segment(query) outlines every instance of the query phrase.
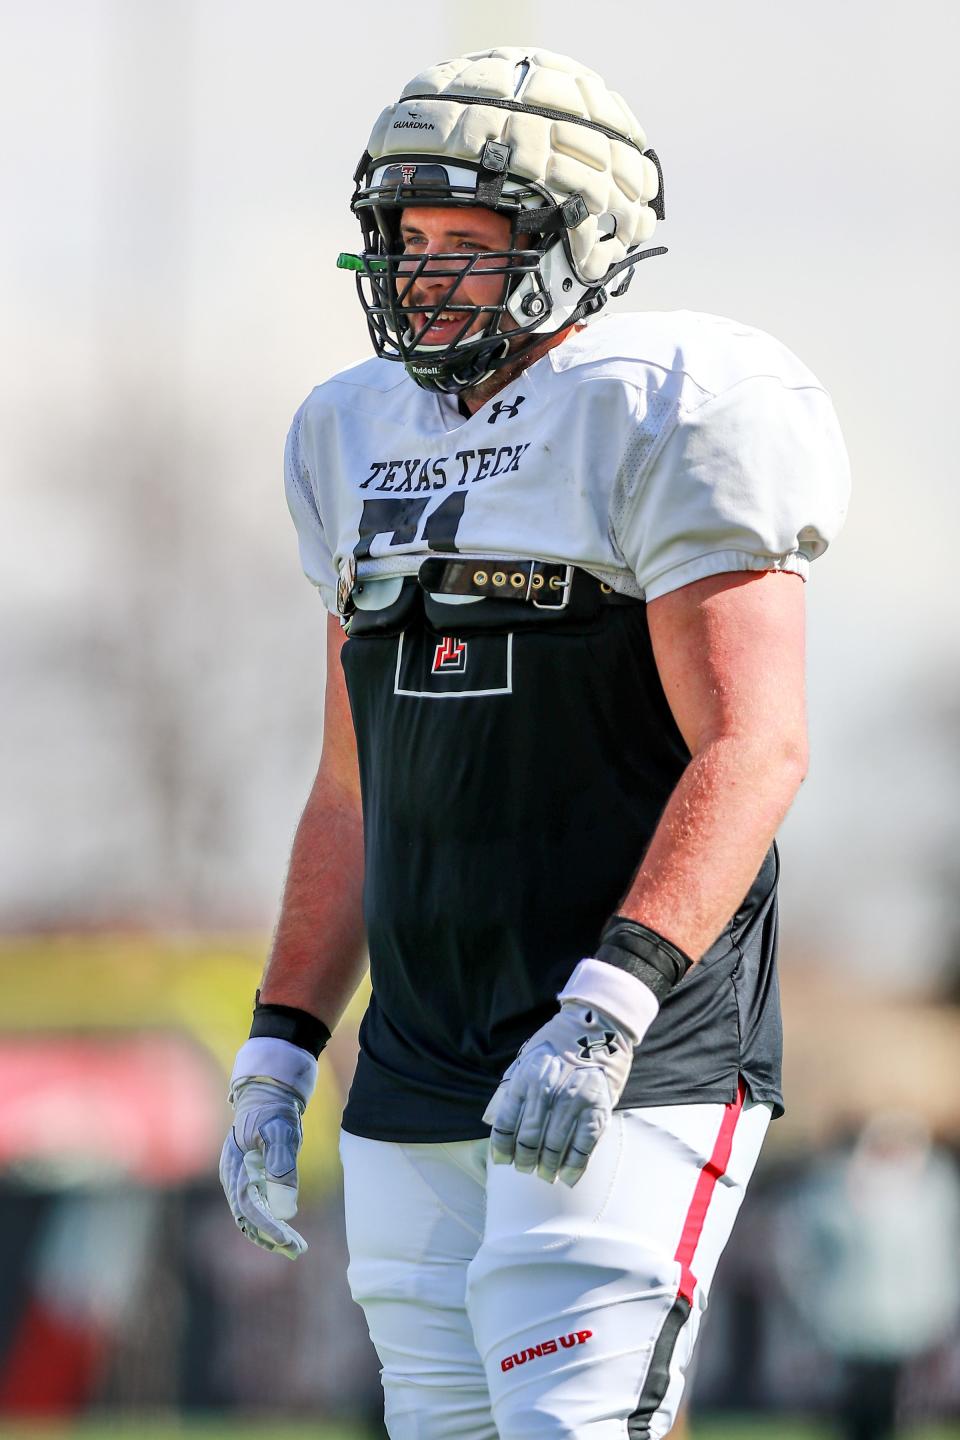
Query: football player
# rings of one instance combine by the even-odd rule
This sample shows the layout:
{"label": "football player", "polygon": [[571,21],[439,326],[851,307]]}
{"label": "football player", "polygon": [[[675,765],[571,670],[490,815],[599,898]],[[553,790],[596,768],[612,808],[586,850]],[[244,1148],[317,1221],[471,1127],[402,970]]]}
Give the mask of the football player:
{"label": "football player", "polygon": [[362,227],[362,253],[349,257],[376,355],[315,388],[295,416],[286,447],[286,488],[305,570],[331,612],[323,758],[296,835],[275,941],[230,1088],[237,1119],[222,1152],[221,1177],[239,1228],[255,1243],[293,1257],[306,1248],[293,1226],[301,1114],[313,1090],[318,1056],[360,979],[368,946],[372,985],[342,1136],[351,1292],[364,1309],[383,1367],[387,1426],[394,1440],[535,1440],[665,1435],[676,1415],[701,1313],[770,1118],[781,1111],[775,833],[804,775],[803,592],[809,566],[837,532],[846,506],[847,463],[833,408],[819,381],[784,347],[760,331],[702,314],[606,314],[646,258],[665,208],[660,163],[630,109],[592,70],[552,52],[503,48],[444,62],[417,75],[378,119],[356,171],[352,208]]}

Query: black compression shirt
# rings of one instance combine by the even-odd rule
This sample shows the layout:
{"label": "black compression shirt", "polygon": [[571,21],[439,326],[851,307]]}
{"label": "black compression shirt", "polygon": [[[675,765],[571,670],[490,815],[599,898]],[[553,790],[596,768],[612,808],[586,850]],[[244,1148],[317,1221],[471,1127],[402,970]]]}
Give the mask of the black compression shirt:
{"label": "black compression shirt", "polygon": [[[374,994],[361,1028],[361,1052],[343,1123],[348,1131],[374,1140],[437,1141],[484,1137],[482,1111],[520,1045],[557,1010],[555,996],[581,958],[594,953],[602,926],[626,893],[666,802],[690,757],[664,697],[652,653],[643,602],[600,599],[597,584],[579,576],[573,606],[556,615],[497,598],[455,607],[424,596],[412,580],[389,610],[355,615],[342,657],[358,741],[365,835],[365,907]],[[781,1034],[775,958],[777,855],[772,847],[753,886],[726,931],[665,1002],[636,1057],[620,1106],[733,1101],[740,1073],[754,1099],[771,1101],[779,1114]]]}

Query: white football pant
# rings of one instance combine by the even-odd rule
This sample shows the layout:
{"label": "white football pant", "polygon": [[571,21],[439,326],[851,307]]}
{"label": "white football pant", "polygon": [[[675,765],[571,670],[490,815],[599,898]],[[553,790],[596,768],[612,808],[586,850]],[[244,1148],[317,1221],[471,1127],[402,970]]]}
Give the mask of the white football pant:
{"label": "white football pant", "polygon": [[386,1425],[392,1440],[655,1440],[666,1435],[675,1420],[700,1321],[719,1257],[730,1233],[770,1119],[769,1105],[745,1103],[742,1090],[736,1103],[654,1107],[616,1112],[580,1181],[573,1189],[487,1162],[487,1140],[407,1145],[342,1135],[350,1288],[363,1310],[383,1368]]}

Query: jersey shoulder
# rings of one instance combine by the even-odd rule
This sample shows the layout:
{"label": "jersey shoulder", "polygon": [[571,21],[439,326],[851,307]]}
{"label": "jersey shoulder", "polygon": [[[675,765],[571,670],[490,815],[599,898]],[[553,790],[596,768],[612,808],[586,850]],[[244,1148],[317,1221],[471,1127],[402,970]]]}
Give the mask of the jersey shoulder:
{"label": "jersey shoulder", "polygon": [[612,513],[614,534],[648,601],[708,575],[729,571],[783,569],[805,576],[810,561],[822,554],[839,530],[845,516],[849,482],[848,460],[831,400],[810,370],[778,341],[763,332],[713,315],[683,313],[628,316],[584,365],[605,374],[612,366],[625,387],[637,386],[637,423],[642,427],[648,414],[666,414],[654,444],[639,447],[638,458],[618,475]]}
{"label": "jersey shoulder", "polygon": [[314,387],[297,412],[297,417],[316,421],[347,406],[354,412],[370,411],[380,413],[385,402],[396,392],[406,396],[410,389],[410,383],[403,366],[375,357],[369,357],[337,372]]}
{"label": "jersey shoulder", "polygon": [[549,353],[555,372],[578,378],[609,378],[639,389],[674,396],[680,408],[694,408],[750,379],[775,379],[788,388],[823,388],[811,371],[781,342],[759,329],[722,317],[687,310],[603,316]]}

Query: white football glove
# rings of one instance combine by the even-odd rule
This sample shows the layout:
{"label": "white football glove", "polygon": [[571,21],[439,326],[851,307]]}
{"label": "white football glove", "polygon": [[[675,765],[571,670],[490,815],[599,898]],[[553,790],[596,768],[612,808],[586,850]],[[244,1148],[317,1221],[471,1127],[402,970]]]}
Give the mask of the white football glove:
{"label": "white football glove", "polygon": [[659,1011],[659,1001],[641,980],[601,960],[582,960],[559,996],[561,1011],[531,1036],[507,1070],[482,1119],[491,1127],[490,1152],[494,1164],[514,1164],[518,1172],[535,1173],[552,1184],[557,1178],[569,1186],[577,1184],[625,1086],[636,1048]]}
{"label": "white football glove", "polygon": [[297,1158],[302,1139],[301,1116],[315,1084],[317,1063],[313,1056],[299,1047],[274,1037],[260,1037],[247,1041],[238,1054],[231,1080],[230,1099],[235,1111],[235,1122],[225,1141],[220,1158],[220,1180],[237,1225],[246,1238],[265,1249],[296,1259],[309,1248],[301,1235],[287,1223],[297,1212]]}

